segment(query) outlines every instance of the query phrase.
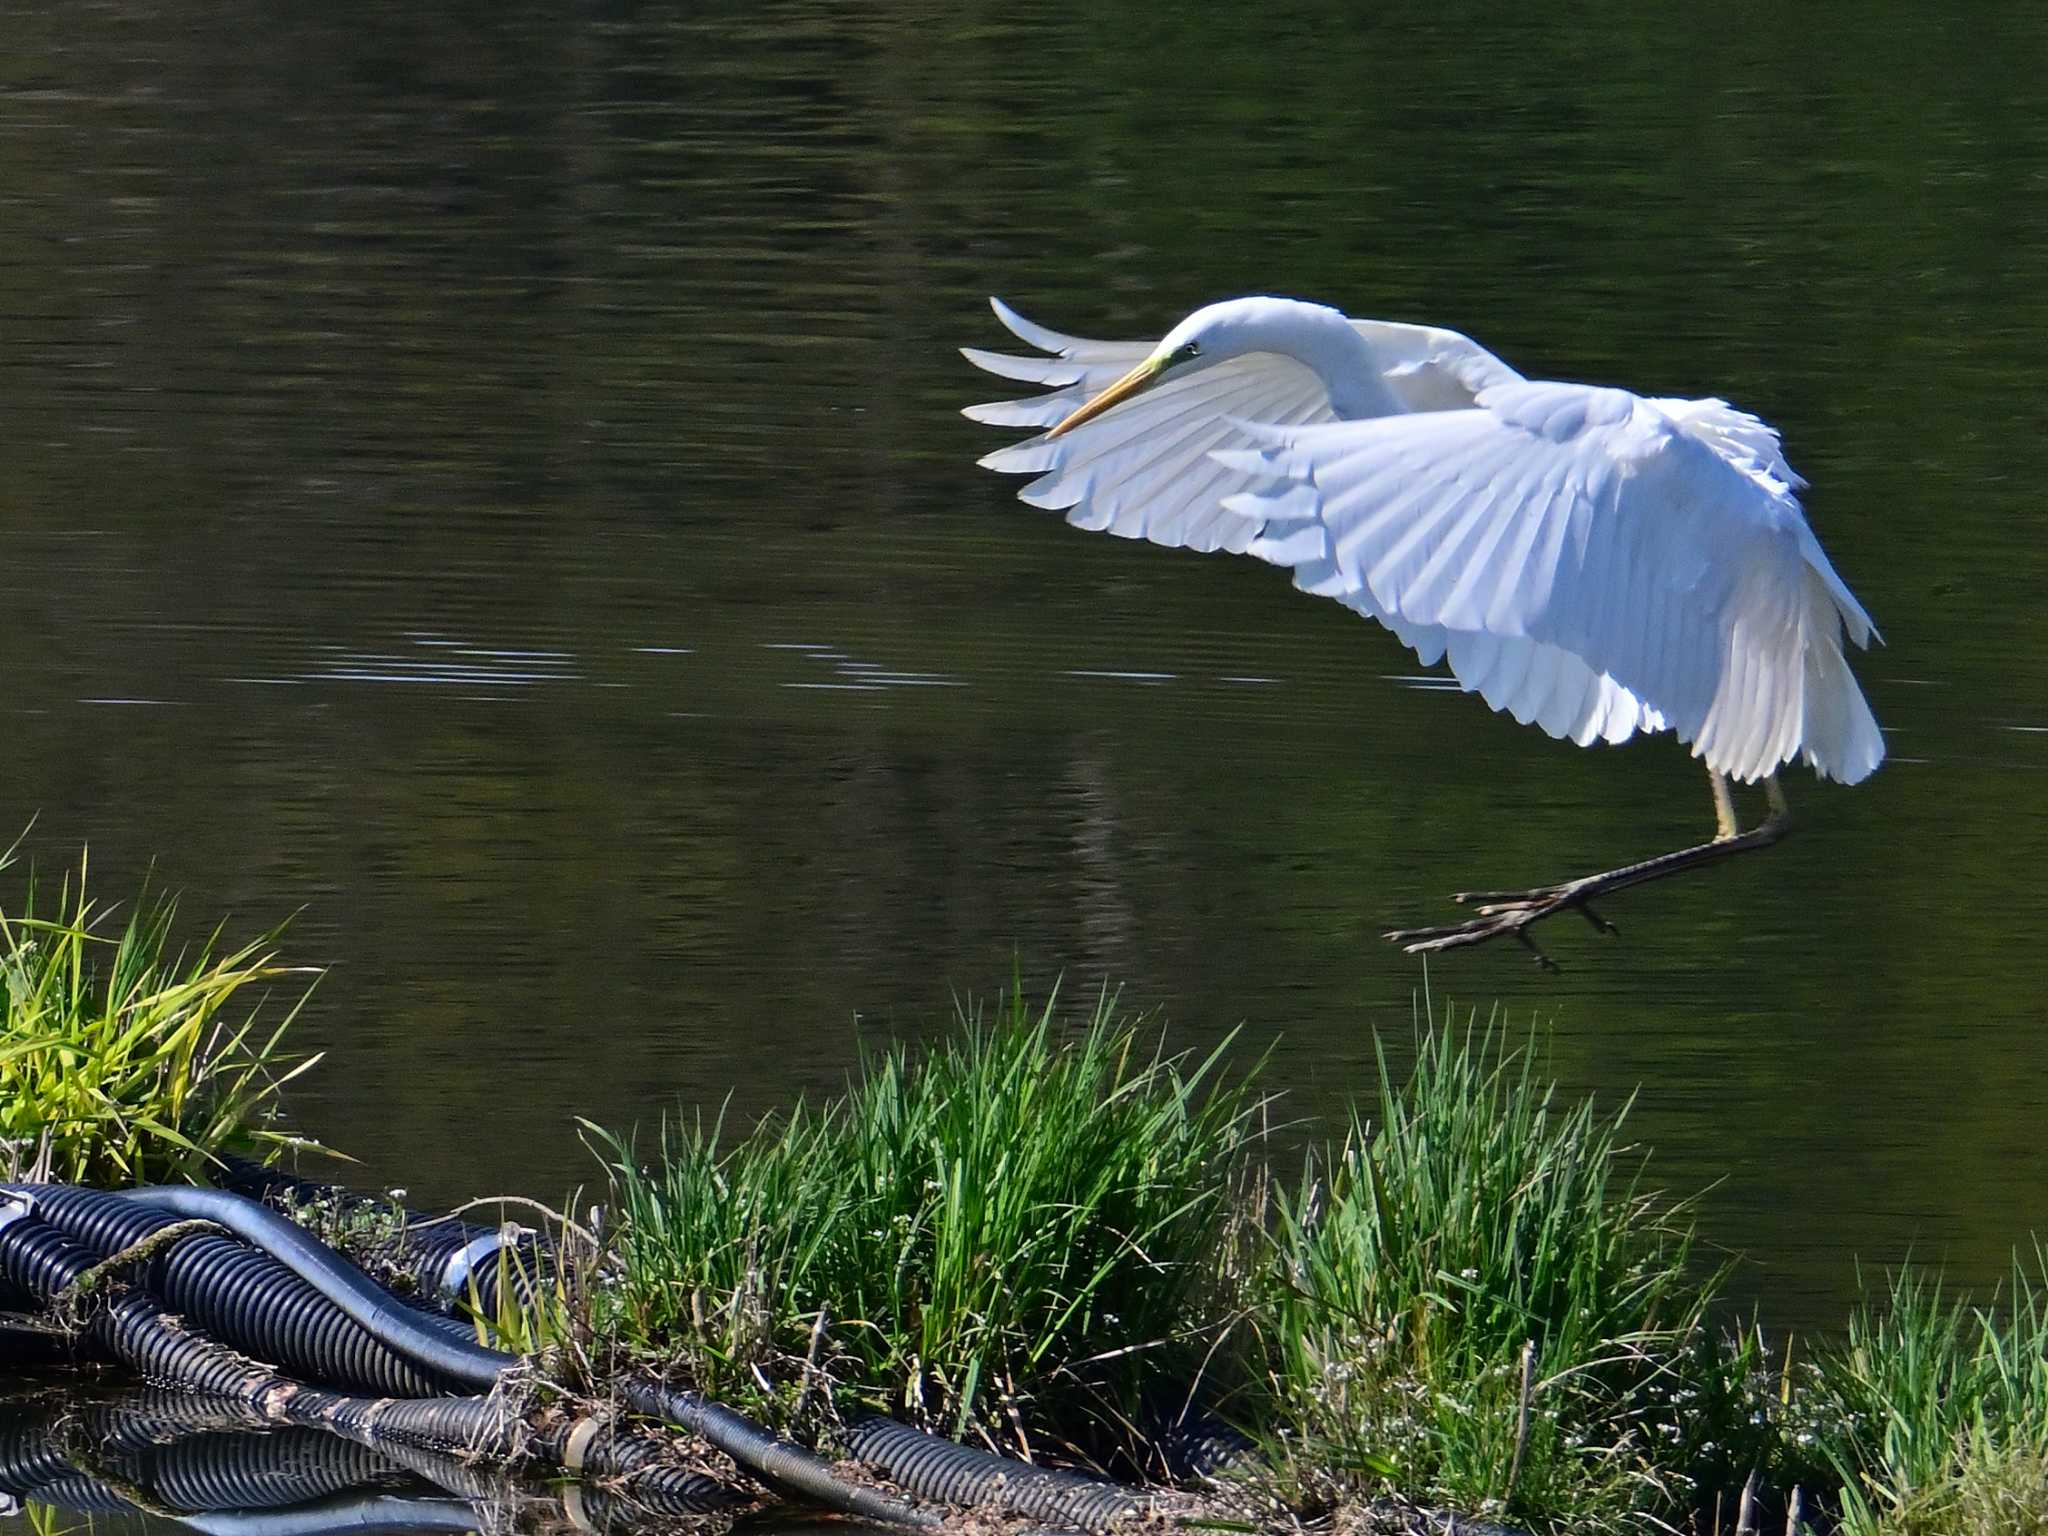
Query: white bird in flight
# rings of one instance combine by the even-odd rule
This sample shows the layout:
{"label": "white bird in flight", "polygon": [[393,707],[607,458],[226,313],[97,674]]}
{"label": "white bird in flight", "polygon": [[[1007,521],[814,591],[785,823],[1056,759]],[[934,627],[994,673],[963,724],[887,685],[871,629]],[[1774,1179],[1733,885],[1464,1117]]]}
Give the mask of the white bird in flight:
{"label": "white bird in flight", "polygon": [[[988,469],[1035,474],[1018,495],[1077,526],[1176,547],[1244,553],[1292,569],[1299,590],[1335,599],[1389,629],[1428,665],[1445,660],[1462,687],[1515,718],[1582,746],[1669,730],[1707,765],[1717,817],[1714,840],[1597,874],[1523,891],[1458,893],[1478,914],[1465,922],[1386,934],[1415,953],[1516,936],[1550,966],[1527,927],[1568,908],[1610,933],[1592,899],[1777,841],[1791,824],[1776,770],[1798,757],[1823,776],[1855,784],[1883,760],[1884,739],[1844,658],[1843,635],[1866,647],[1877,632],[1808,529],[1775,429],[1719,399],[1668,399],[1573,383],[1530,381],[1465,336],[1439,327],[1353,319],[1326,305],[1250,296],[1197,309],[1155,345],[1074,338],[1035,325],[993,299],[1001,323],[1048,358],[961,350],[984,371],[1050,388],[1047,394],[966,408],[976,422],[1046,429],[980,460]],[[1748,833],[1737,830],[1729,780],[1764,783],[1770,814]]]}

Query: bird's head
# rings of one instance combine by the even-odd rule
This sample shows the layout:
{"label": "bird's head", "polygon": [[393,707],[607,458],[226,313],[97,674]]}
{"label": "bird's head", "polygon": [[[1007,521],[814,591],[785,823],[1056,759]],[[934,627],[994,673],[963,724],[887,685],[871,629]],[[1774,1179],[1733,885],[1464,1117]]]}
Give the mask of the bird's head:
{"label": "bird's head", "polygon": [[1286,299],[1251,297],[1218,302],[1194,311],[1172,328],[1145,360],[1053,427],[1047,435],[1056,438],[1103,414],[1118,404],[1158,384],[1248,353],[1273,349],[1280,332],[1298,319],[1298,311],[1315,311],[1335,316],[1336,312]]}

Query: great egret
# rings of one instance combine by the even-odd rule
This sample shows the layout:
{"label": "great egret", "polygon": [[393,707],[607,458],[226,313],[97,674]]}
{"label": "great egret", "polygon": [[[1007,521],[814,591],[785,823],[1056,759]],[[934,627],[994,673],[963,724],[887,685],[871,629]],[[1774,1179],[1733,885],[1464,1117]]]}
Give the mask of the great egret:
{"label": "great egret", "polygon": [[[1444,659],[1460,683],[1496,709],[1581,746],[1669,729],[1707,765],[1717,818],[1713,841],[1596,874],[1524,891],[1459,893],[1479,914],[1461,923],[1387,933],[1413,953],[1515,936],[1537,953],[1528,926],[1569,908],[1611,933],[1593,898],[1778,841],[1790,824],[1776,769],[1798,756],[1823,776],[1857,783],[1881,762],[1885,743],[1843,655],[1842,634],[1866,647],[1876,631],[1809,531],[1775,429],[1719,399],[1664,399],[1580,384],[1530,381],[1466,337],[1438,327],[1351,319],[1332,307],[1253,296],[1210,305],[1187,316],[1156,344],[1086,340],[1046,330],[992,299],[1002,324],[1051,358],[962,350],[982,370],[1050,388],[1049,394],[967,408],[977,422],[1047,429],[979,461],[989,469],[1035,473],[1019,497],[1081,527],[1193,550],[1231,550],[1291,568],[1299,590],[1333,598],[1387,627],[1429,665]],[[1750,832],[1739,832],[1728,783],[1763,779],[1770,814]]]}

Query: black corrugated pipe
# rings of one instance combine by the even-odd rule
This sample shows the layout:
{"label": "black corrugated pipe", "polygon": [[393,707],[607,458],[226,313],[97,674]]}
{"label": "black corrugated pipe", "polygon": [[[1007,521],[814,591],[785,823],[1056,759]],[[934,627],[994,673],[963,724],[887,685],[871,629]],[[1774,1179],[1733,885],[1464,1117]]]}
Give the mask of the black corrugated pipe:
{"label": "black corrugated pipe", "polygon": [[[527,1448],[517,1416],[492,1397],[365,1401],[305,1387],[192,1333],[169,1327],[156,1300],[138,1290],[123,1296],[97,1318],[94,1333],[114,1354],[150,1376],[245,1402],[274,1419],[303,1423],[316,1404],[335,1427],[433,1448],[464,1447],[513,1458]],[[170,1216],[214,1222],[266,1253],[318,1295],[285,1302],[284,1308],[337,1308],[375,1341],[439,1378],[487,1392],[518,1359],[481,1345],[394,1297],[305,1231],[254,1200],[219,1190],[153,1187],[113,1197]],[[1146,1507],[1145,1500],[1105,1482],[1021,1465],[876,1418],[855,1426],[853,1454],[878,1466],[915,1493],[964,1505],[985,1505],[1096,1530]],[[689,1429],[765,1481],[859,1518],[903,1526],[928,1527],[940,1522],[936,1513],[840,1479],[822,1459],[711,1400],[653,1382],[627,1382],[618,1390],[628,1407]],[[11,1204],[0,1204],[0,1280],[44,1302],[63,1293],[95,1258],[51,1225]],[[255,1283],[223,1316],[230,1322],[278,1306],[272,1289]],[[90,1202],[52,1194],[49,1198],[79,1220]],[[31,1186],[0,1186],[0,1193],[37,1200],[46,1193]],[[245,1346],[254,1324],[221,1330],[237,1346]],[[111,1210],[96,1213],[106,1231],[142,1226],[116,1222]],[[212,1239],[195,1237],[175,1245],[170,1254]]]}
{"label": "black corrugated pipe", "polygon": [[1034,1467],[963,1445],[876,1415],[856,1420],[844,1435],[849,1453],[918,1496],[969,1508],[991,1508],[1097,1532],[1148,1509],[1149,1501],[1115,1485],[1077,1473]]}
{"label": "black corrugated pipe", "polygon": [[[223,1191],[159,1186],[125,1193],[121,1196],[182,1217],[212,1220],[265,1250],[322,1292],[377,1338],[445,1376],[487,1391],[517,1358],[424,1327],[420,1318],[298,1227],[257,1202]],[[937,1524],[937,1515],[839,1479],[821,1458],[773,1435],[734,1411],[700,1397],[655,1386],[627,1386],[624,1397],[630,1406],[689,1428],[751,1472],[845,1512],[895,1524]],[[380,1430],[407,1411],[424,1405],[399,1404],[379,1422]]]}
{"label": "black corrugated pipe", "polygon": [[[517,1359],[437,1332],[347,1262],[272,1210],[224,1190],[157,1188],[120,1196],[190,1219],[216,1222],[272,1254],[396,1350],[428,1359],[437,1370],[489,1389]],[[822,1460],[715,1402],[655,1386],[628,1391],[634,1409],[681,1423],[758,1476],[868,1520],[920,1526],[936,1523],[936,1515],[840,1480]],[[258,1401],[274,1386],[286,1386],[298,1398],[312,1391],[278,1376],[251,1375],[249,1362],[197,1334],[165,1329],[155,1301],[134,1291],[102,1314],[115,1354],[155,1380],[171,1380],[236,1401]],[[418,1444],[516,1450],[516,1421],[490,1398],[378,1403],[375,1431]],[[12,1221],[0,1229],[0,1273],[45,1301],[65,1289],[92,1265],[92,1255],[48,1224],[13,1207]],[[0,1186],[0,1192],[35,1199],[34,1186]]]}
{"label": "black corrugated pipe", "polygon": [[93,1255],[35,1216],[31,1204],[0,1199],[0,1283],[29,1298],[32,1306],[47,1306],[93,1266]]}
{"label": "black corrugated pipe", "polygon": [[633,1410],[686,1427],[731,1457],[735,1462],[771,1483],[859,1518],[900,1526],[927,1528],[940,1524],[942,1516],[878,1491],[844,1481],[817,1455],[791,1442],[782,1440],[731,1409],[692,1392],[675,1390],[651,1381],[627,1381],[618,1388],[620,1400]]}
{"label": "black corrugated pipe", "polygon": [[[305,1400],[342,1414],[357,1409],[382,1432],[418,1433],[427,1444],[462,1446],[502,1442],[506,1455],[517,1450],[520,1425],[507,1408],[490,1397],[412,1399],[352,1398],[301,1385],[196,1332],[172,1323],[161,1302],[141,1290],[126,1290],[95,1315],[87,1340],[100,1351],[130,1366],[148,1380],[208,1394],[249,1407],[274,1422],[291,1420],[281,1407]],[[17,1202],[0,1202],[0,1275],[46,1306],[57,1301],[98,1262],[95,1255]]]}
{"label": "black corrugated pipe", "polygon": [[366,1263],[400,1278],[417,1296],[420,1302],[451,1314],[459,1313],[474,1295],[474,1308],[487,1318],[496,1317],[507,1281],[522,1309],[531,1310],[540,1261],[533,1234],[516,1229],[484,1228],[443,1218],[397,1230],[390,1236],[357,1248]]}
{"label": "black corrugated pipe", "polygon": [[494,1503],[503,1496],[503,1470],[491,1468],[464,1451],[451,1451],[404,1444],[390,1438],[359,1434],[346,1437],[373,1449],[378,1456],[388,1459],[441,1491],[478,1504]]}
{"label": "black corrugated pipe", "polygon": [[[195,1235],[177,1243],[125,1277],[153,1294],[204,1332],[273,1363],[297,1378],[383,1395],[430,1396],[450,1390],[450,1383],[374,1337],[329,1298],[260,1250],[226,1236]],[[109,1257],[176,1223],[179,1217],[115,1194],[68,1186],[15,1186],[31,1196],[37,1216],[101,1258]],[[427,1326],[446,1329],[457,1325],[424,1313],[416,1314]]]}
{"label": "black corrugated pipe", "polygon": [[421,1302],[452,1312],[467,1299],[473,1284],[479,1309],[492,1316],[499,1305],[499,1253],[511,1249],[514,1282],[535,1277],[551,1248],[545,1234],[522,1230],[509,1239],[504,1229],[448,1216],[434,1216],[336,1185],[319,1183],[229,1154],[219,1158],[213,1181],[219,1187],[289,1213],[293,1208],[328,1208],[346,1216],[369,1216],[398,1224],[391,1237],[369,1243],[359,1251],[375,1265],[386,1266],[409,1281]]}
{"label": "black corrugated pipe", "polygon": [[[694,1512],[731,1507],[746,1500],[706,1477],[662,1463],[668,1446],[659,1438],[584,1418],[532,1433],[510,1406],[495,1396],[407,1400],[355,1398],[286,1382],[210,1340],[165,1328],[146,1297],[130,1295],[109,1309],[110,1338],[117,1354],[154,1379],[179,1382],[247,1407],[270,1421],[313,1425],[369,1442],[476,1453],[507,1462],[529,1454],[588,1476],[621,1481],[625,1492],[657,1508]],[[866,1511],[880,1518],[881,1505]]]}
{"label": "black corrugated pipe", "polygon": [[[294,1383],[201,1335],[170,1326],[159,1303],[144,1293],[131,1290],[99,1315],[94,1332],[108,1350],[152,1380],[173,1383],[247,1405],[276,1421],[326,1423],[349,1433],[390,1437],[431,1448],[467,1448],[510,1459],[527,1448],[524,1427],[507,1406],[491,1396],[408,1400],[350,1398]],[[690,1393],[630,1384],[623,1395],[628,1406],[686,1427],[763,1479],[850,1514],[895,1525],[930,1526],[939,1517],[867,1488],[844,1483],[815,1455],[776,1437],[734,1411]],[[93,1256],[54,1228],[18,1207],[0,1208],[0,1273],[45,1303],[59,1295],[93,1265]],[[160,1204],[178,1215],[210,1217],[215,1210],[236,1220],[239,1229],[270,1233],[270,1222],[288,1227],[287,1252],[317,1256],[316,1274],[340,1268],[340,1261],[270,1211],[224,1192],[172,1190]],[[359,1303],[365,1287],[378,1307],[398,1305],[361,1277],[345,1270],[337,1287]],[[566,1464],[606,1473],[603,1438],[595,1435]],[[476,1347],[468,1368],[495,1361],[490,1381],[515,1358]],[[445,1337],[428,1335],[437,1349],[450,1343]]]}
{"label": "black corrugated pipe", "polygon": [[175,1187],[155,1187],[123,1192],[120,1198],[181,1217],[210,1220],[264,1251],[319,1292],[374,1338],[433,1374],[475,1390],[488,1391],[517,1357],[483,1346],[404,1304],[301,1228],[256,1201],[221,1190]]}
{"label": "black corrugated pipe", "polygon": [[[30,1329],[11,1326],[5,1316],[0,1316],[0,1365],[36,1363],[57,1357],[61,1352],[48,1337]],[[0,1274],[0,1313],[24,1316],[37,1310],[35,1299],[26,1291]]]}

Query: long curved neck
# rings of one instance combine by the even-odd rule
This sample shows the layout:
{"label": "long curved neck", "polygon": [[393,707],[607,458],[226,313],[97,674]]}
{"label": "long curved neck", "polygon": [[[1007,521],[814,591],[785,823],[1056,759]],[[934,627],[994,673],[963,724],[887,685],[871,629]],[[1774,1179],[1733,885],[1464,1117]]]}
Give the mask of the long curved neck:
{"label": "long curved neck", "polygon": [[1405,409],[1385,381],[1373,347],[1342,313],[1332,308],[1293,300],[1269,299],[1262,302],[1272,307],[1263,318],[1265,348],[1289,356],[1315,372],[1327,391],[1333,414],[1344,421],[1402,413]]}

